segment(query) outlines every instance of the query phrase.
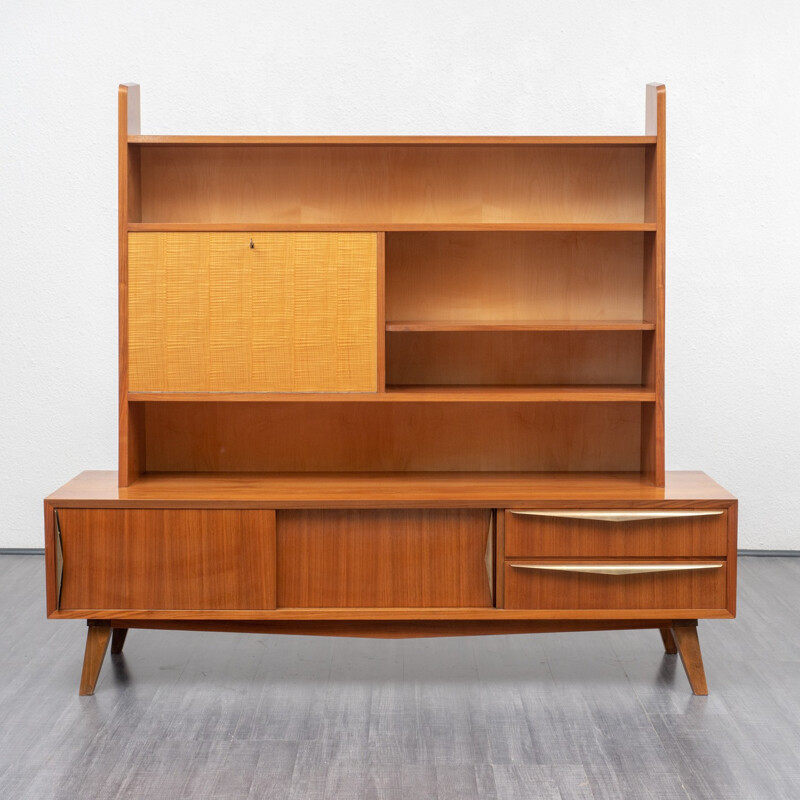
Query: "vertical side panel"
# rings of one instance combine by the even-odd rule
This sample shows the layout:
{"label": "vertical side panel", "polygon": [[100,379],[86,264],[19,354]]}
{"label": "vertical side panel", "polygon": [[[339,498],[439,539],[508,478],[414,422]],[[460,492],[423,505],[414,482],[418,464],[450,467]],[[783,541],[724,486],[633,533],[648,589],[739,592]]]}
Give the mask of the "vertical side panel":
{"label": "vertical side panel", "polygon": [[495,582],[495,607],[499,609],[504,608],[504,571],[503,567],[505,556],[505,517],[506,513],[504,509],[496,509],[496,529]]}
{"label": "vertical side panel", "polygon": [[734,616],[736,615],[737,595],[738,538],[738,500],[734,500],[728,511],[728,541],[727,564],[727,577],[728,581],[727,590],[727,609]]}
{"label": "vertical side panel", "polygon": [[377,392],[386,392],[386,332],[385,327],[386,321],[385,262],[385,232],[377,233],[377,273],[376,277],[377,329]]}
{"label": "vertical side panel", "polygon": [[55,509],[45,500],[44,507],[45,558],[46,574],[46,604],[48,618],[58,607],[58,595],[56,571],[56,550],[55,527]]}
{"label": "vertical side panel", "polygon": [[[128,249],[127,227],[131,212],[138,219],[141,215],[140,186],[138,150],[132,164],[129,159],[131,149],[128,144],[128,135],[140,134],[140,93],[138,84],[125,84],[118,86],[118,267],[119,337],[119,486],[127,486],[144,470],[141,457],[143,446],[143,439],[137,426],[131,422],[127,397],[128,387],[128,307]],[[132,195],[134,206],[133,212],[129,207],[129,195]]]}
{"label": "vertical side panel", "polygon": [[[649,440],[649,446],[643,449],[643,469],[657,487],[665,485],[664,418],[665,324],[665,218],[666,202],[665,185],[666,157],[666,90],[664,84],[647,84],[646,134],[657,136],[656,146],[650,148],[646,157],[646,219],[656,222],[656,230],[652,239],[651,252],[645,256],[645,305],[646,311],[651,314],[655,325],[648,369],[653,378],[656,400],[651,420],[643,413],[642,441]],[[650,431],[644,427],[646,422]]]}

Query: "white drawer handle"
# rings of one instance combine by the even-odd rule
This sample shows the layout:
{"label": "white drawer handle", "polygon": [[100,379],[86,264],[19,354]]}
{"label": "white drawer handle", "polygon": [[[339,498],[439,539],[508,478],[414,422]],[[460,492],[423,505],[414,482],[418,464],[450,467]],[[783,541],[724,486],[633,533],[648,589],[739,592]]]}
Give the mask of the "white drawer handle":
{"label": "white drawer handle", "polygon": [[691,564],[632,564],[596,565],[590,564],[560,565],[518,563],[509,564],[512,568],[596,574],[613,575],[620,576],[625,575],[709,569],[722,568],[723,562],[717,563]]}
{"label": "white drawer handle", "polygon": [[658,510],[630,511],[603,510],[597,511],[574,511],[568,510],[546,511],[511,510],[511,514],[520,515],[580,519],[611,522],[619,522],[706,516],[714,516],[723,514],[723,510],[681,511],[662,511]]}

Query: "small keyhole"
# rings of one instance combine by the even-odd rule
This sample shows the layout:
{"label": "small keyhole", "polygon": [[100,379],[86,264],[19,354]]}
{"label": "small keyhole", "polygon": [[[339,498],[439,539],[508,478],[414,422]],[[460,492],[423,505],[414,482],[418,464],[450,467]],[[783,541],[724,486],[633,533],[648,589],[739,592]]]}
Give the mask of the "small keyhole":
{"label": "small keyhole", "polygon": [[254,249],[255,246],[252,238],[250,238],[250,240],[249,245],[250,249]]}

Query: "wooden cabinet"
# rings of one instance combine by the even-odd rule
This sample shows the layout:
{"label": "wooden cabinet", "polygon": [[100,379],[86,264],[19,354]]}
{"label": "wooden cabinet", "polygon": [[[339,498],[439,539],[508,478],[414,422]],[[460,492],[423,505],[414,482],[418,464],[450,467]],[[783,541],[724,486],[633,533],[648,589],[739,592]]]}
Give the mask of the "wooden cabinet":
{"label": "wooden cabinet", "polygon": [[696,633],[697,619],[735,615],[737,500],[702,473],[664,471],[665,89],[648,85],[645,135],[561,137],[372,137],[146,136],[139,131],[139,87],[123,84],[119,96],[119,212],[120,412],[118,473],[84,473],[45,501],[48,613],[53,618],[87,618],[90,624],[81,693],[92,693],[112,629],[119,652],[128,627],[384,636],[449,635],[658,627],[669,652],[677,642],[694,691],[706,692]]}

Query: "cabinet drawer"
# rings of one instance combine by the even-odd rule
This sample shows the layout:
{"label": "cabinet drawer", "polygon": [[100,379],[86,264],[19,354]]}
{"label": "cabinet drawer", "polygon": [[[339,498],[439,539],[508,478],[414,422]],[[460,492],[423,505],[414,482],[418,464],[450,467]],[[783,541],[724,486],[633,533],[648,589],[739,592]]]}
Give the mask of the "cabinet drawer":
{"label": "cabinet drawer", "polygon": [[667,557],[702,558],[723,558],[727,555],[728,513],[724,510],[623,510],[567,510],[505,511],[505,557],[607,558],[626,557],[654,558]]}
{"label": "cabinet drawer", "polygon": [[69,509],[57,510],[57,536],[60,540],[63,566],[59,609],[168,609],[201,610],[270,609],[275,607],[275,511],[256,510],[94,509]]}
{"label": "cabinet drawer", "polygon": [[727,569],[724,561],[624,562],[571,563],[512,560],[504,563],[505,609],[549,609],[553,610],[592,609],[620,610],[627,609],[725,609]]}
{"label": "cabinet drawer", "polygon": [[351,510],[279,511],[277,518],[278,582],[278,606],[299,608],[380,607],[488,607],[492,605],[489,572],[491,568],[490,515],[488,510],[437,510]]}

